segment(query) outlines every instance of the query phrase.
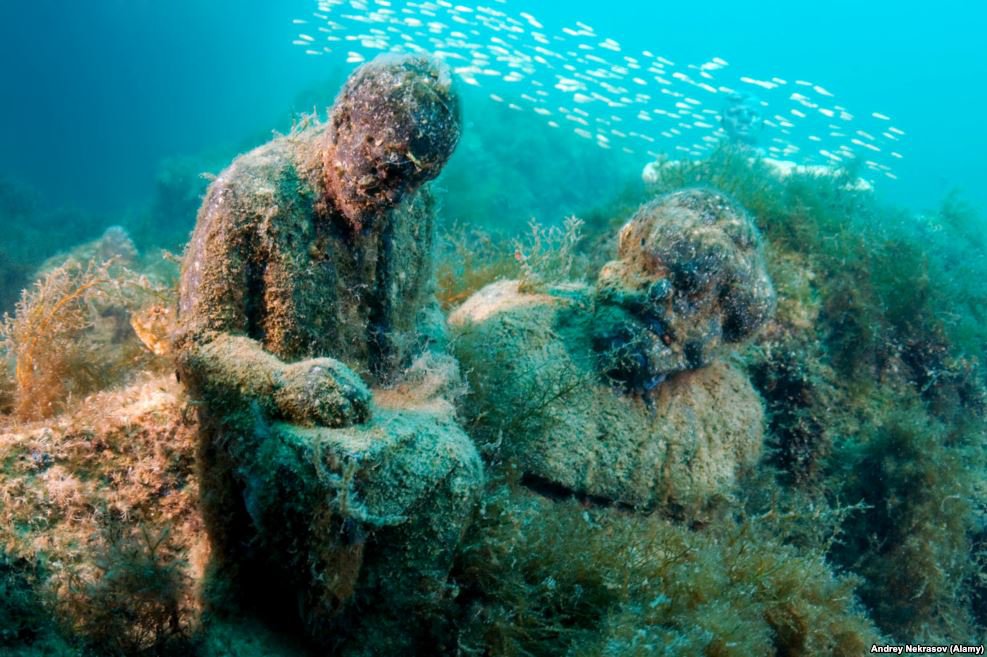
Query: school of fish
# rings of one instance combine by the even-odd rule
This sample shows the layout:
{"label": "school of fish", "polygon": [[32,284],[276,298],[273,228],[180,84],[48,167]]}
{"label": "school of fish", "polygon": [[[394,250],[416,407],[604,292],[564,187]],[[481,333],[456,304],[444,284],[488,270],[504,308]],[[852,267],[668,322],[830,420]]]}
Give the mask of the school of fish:
{"label": "school of fish", "polygon": [[740,94],[753,99],[760,109],[761,130],[757,151],[765,157],[836,167],[859,161],[861,177],[897,179],[892,164],[903,158],[901,145],[906,133],[894,125],[890,116],[879,112],[857,115],[836,101],[834,94],[819,84],[808,80],[734,74],[727,60],[717,55],[700,64],[681,64],[649,50],[627,52],[617,40],[598,34],[594,28],[580,21],[552,30],[527,11],[510,13],[507,0],[490,0],[494,6],[469,6],[442,0],[315,0],[318,6],[310,18],[294,19],[299,32],[293,43],[312,56],[329,56],[355,66],[381,52],[428,53],[445,61],[453,73],[466,85],[483,88],[491,101],[506,104],[511,110],[533,112],[554,129],[567,129],[605,149],[619,149],[626,153],[677,159],[702,157],[728,136],[721,125],[721,114],[729,99]]}

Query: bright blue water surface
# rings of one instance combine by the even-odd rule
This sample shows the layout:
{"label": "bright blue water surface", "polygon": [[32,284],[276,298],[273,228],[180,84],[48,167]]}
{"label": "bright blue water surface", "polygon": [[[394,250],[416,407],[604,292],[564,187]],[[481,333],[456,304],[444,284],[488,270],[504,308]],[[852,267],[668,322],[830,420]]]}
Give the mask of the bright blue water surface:
{"label": "bright blue water surface", "polygon": [[[291,43],[300,29],[291,19],[309,17],[318,8],[313,0],[97,0],[85,3],[49,0],[22,2],[6,0],[0,5],[0,82],[6,100],[0,106],[0,176],[34,187],[49,204],[112,212],[144,205],[151,192],[160,160],[170,156],[232,153],[263,140],[271,129],[288,129],[293,112],[310,109],[310,99],[333,94],[342,71],[352,68],[342,51],[312,58]],[[982,117],[987,101],[987,11],[980,3],[946,0],[937,3],[867,2],[720,2],[686,3],[513,0],[489,5],[510,13],[530,12],[551,31],[578,20],[591,24],[599,36],[619,39],[625,53],[649,50],[679,62],[701,63],[718,56],[730,61],[732,73],[761,78],[807,79],[822,85],[858,115],[875,111],[890,115],[907,136],[895,168],[899,181],[881,179],[878,191],[889,201],[918,209],[937,205],[947,192],[958,187],[977,207],[987,206],[987,136]],[[481,112],[487,91],[466,90],[476,97],[468,109]],[[645,164],[648,156],[629,156],[628,168]]]}

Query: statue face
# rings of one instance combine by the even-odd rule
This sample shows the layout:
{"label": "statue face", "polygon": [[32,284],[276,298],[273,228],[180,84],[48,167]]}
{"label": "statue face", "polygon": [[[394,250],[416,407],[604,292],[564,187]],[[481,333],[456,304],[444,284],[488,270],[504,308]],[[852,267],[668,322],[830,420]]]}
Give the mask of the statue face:
{"label": "statue face", "polygon": [[725,196],[708,190],[694,189],[669,194],[642,207],[620,233],[618,259],[604,266],[598,283],[597,326],[594,342],[606,372],[630,390],[649,391],[672,373],[704,367],[718,357],[724,344],[741,341],[753,333],[768,317],[774,305],[774,293],[765,268],[758,233],[749,216]]}
{"label": "statue face", "polygon": [[399,204],[403,198],[417,187],[414,165],[405,154],[396,149],[388,150],[373,137],[366,137],[366,143],[360,137],[351,133],[334,144],[334,153],[349,153],[345,166],[335,165],[335,183],[333,187],[336,207],[353,223],[360,225],[369,223],[376,215]]}
{"label": "statue face", "polygon": [[448,70],[443,65],[424,57],[384,55],[363,66],[352,74],[332,108],[324,165],[327,181],[336,206],[356,227],[366,225],[382,212],[394,207],[425,182],[437,176],[458,142],[461,126],[459,98],[454,92]]}
{"label": "statue face", "polygon": [[760,110],[759,102],[755,97],[740,93],[736,93],[729,97],[727,104],[722,113],[721,125],[731,141],[740,144],[750,146],[755,145],[763,128],[763,117]]}

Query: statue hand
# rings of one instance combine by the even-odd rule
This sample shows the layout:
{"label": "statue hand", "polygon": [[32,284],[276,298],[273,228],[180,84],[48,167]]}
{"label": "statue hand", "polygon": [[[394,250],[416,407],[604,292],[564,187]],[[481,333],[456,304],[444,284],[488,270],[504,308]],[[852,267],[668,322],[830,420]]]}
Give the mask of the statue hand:
{"label": "statue hand", "polygon": [[370,418],[371,393],[359,376],[341,362],[330,358],[315,358],[285,366],[281,373],[275,397],[276,405],[282,415],[291,422],[329,427],[342,427],[365,422]]}

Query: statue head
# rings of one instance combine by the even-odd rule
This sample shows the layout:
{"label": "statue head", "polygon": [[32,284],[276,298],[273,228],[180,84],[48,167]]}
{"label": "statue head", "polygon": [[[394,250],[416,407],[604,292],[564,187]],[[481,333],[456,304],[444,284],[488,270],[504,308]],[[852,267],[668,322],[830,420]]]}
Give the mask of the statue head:
{"label": "statue head", "polygon": [[740,342],[753,334],[770,316],[775,306],[775,294],[764,262],[759,233],[748,213],[726,196],[708,189],[689,189],[665,195],[641,207],[620,232],[618,258],[603,267],[598,283],[598,321],[595,339],[598,351],[610,360],[606,368],[613,377],[632,389],[649,390],[673,373],[706,366],[723,351],[722,346]]}
{"label": "statue head", "polygon": [[413,193],[424,183],[436,177],[454,150],[461,132],[461,115],[459,99],[454,90],[449,70],[442,63],[424,56],[382,55],[352,72],[330,111],[327,143],[324,153],[324,172],[336,208],[357,228],[367,225],[379,214],[398,205],[406,196]]}
{"label": "statue head", "polygon": [[752,146],[756,144],[763,127],[763,117],[760,106],[760,101],[752,95],[740,92],[735,92],[728,97],[722,112],[721,125],[731,142],[746,146]]}

